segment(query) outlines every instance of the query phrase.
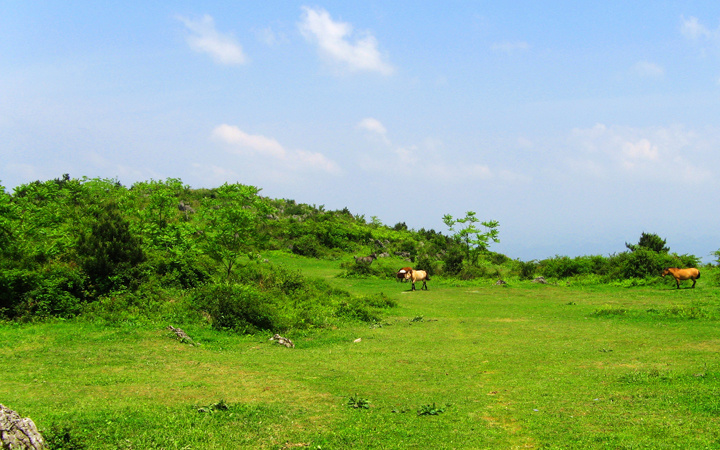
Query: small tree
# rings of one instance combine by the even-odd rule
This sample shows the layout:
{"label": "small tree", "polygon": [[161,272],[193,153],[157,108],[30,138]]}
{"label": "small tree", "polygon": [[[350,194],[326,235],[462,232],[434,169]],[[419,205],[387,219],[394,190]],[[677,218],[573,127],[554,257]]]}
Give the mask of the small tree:
{"label": "small tree", "polygon": [[[472,211],[468,211],[465,218],[459,219],[454,219],[450,214],[446,214],[443,218],[444,223],[446,224],[453,235],[453,239],[461,245],[468,261],[472,264],[476,266],[480,252],[487,250],[490,241],[497,243],[499,242],[499,232],[496,228],[500,225],[498,221],[490,221],[482,222],[476,217],[476,213]],[[475,225],[479,222],[485,228],[484,232]],[[456,231],[455,226],[459,224],[462,228]]]}
{"label": "small tree", "polygon": [[640,248],[642,248],[659,253],[668,253],[670,249],[665,246],[666,240],[657,235],[657,234],[642,232],[641,236],[637,245],[630,244],[626,243],[625,245],[630,251],[634,252]]}
{"label": "small tree", "polygon": [[145,255],[142,249],[141,240],[131,232],[128,222],[123,218],[116,204],[110,201],[104,207],[95,214],[95,219],[90,231],[79,236],[76,249],[80,264],[100,294],[105,293],[119,287],[124,280],[123,276],[128,274],[128,271],[145,260]]}
{"label": "small tree", "polygon": [[205,227],[202,231],[204,249],[207,255],[224,267],[227,278],[230,276],[239,258],[244,254],[251,255],[263,238],[263,231],[262,226],[267,216],[272,213],[273,209],[266,200],[258,195],[260,189],[253,186],[226,183],[215,190],[214,195],[205,199],[203,207],[199,213],[204,220]]}

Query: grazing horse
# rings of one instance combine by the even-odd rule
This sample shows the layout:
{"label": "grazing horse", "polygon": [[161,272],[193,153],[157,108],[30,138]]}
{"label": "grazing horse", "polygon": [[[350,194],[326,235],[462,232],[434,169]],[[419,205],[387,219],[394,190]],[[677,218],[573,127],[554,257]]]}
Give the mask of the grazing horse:
{"label": "grazing horse", "polygon": [[412,267],[403,267],[397,272],[396,276],[398,281],[403,282],[407,279],[405,276],[407,272],[412,271]]}
{"label": "grazing horse", "polygon": [[695,286],[696,280],[700,278],[700,273],[698,269],[694,268],[681,269],[677,268],[666,268],[662,273],[662,278],[669,274],[671,274],[675,279],[678,289],[680,288],[679,281],[691,279],[693,281],[692,288],[696,287]]}
{"label": "grazing horse", "polygon": [[426,271],[420,270],[415,270],[411,269],[411,270],[405,273],[405,278],[412,281],[412,291],[416,290],[415,289],[415,282],[422,281],[423,285],[422,285],[421,289],[428,290],[426,283],[426,281],[431,281]]}
{"label": "grazing horse", "polygon": [[376,253],[372,253],[371,255],[362,257],[354,257],[356,262],[357,263],[361,263],[370,264],[376,259],[377,259]]}

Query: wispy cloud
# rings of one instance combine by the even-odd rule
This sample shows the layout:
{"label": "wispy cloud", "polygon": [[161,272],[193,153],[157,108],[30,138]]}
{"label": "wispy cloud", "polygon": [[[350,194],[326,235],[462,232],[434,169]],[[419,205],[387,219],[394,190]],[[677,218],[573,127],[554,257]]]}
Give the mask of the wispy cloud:
{"label": "wispy cloud", "polygon": [[[321,8],[304,7],[299,28],[304,37],[310,42],[317,44],[321,54],[334,63],[340,64],[352,71],[370,71],[388,75],[393,73],[394,69],[385,59],[378,49],[378,43],[376,38],[368,32],[360,33],[358,37],[353,36],[353,28],[351,24],[344,22],[334,21],[328,12]],[[354,41],[350,40],[355,37]]]}
{"label": "wispy cloud", "polygon": [[701,158],[703,143],[694,132],[688,131],[681,127],[661,127],[642,129],[596,124],[593,128],[576,129],[572,131],[568,140],[573,156],[568,159],[567,164],[577,170],[587,171],[586,175],[603,178],[613,175],[624,174],[628,176],[682,183],[700,183],[713,178],[711,172],[701,165],[697,165],[694,161]]}
{"label": "wispy cloud", "polygon": [[658,78],[663,76],[665,72],[664,68],[659,65],[655,63],[643,60],[638,62],[632,66],[631,71],[634,74],[641,77]]}
{"label": "wispy cloud", "polygon": [[204,15],[201,19],[193,20],[182,17],[177,17],[185,26],[189,33],[186,40],[190,47],[195,51],[208,54],[218,63],[228,65],[240,65],[247,62],[247,58],[243,51],[242,46],[239,44],[231,33],[221,33],[216,30],[214,20],[210,15]]}
{"label": "wispy cloud", "polygon": [[474,158],[464,158],[460,161],[456,159],[450,159],[444,142],[437,139],[425,139],[422,143],[402,146],[390,141],[386,127],[378,120],[374,118],[365,118],[358,123],[357,128],[366,132],[376,144],[379,136],[383,145],[368,150],[365,154],[359,155],[359,165],[363,170],[375,174],[383,174],[390,177],[420,177],[424,179],[431,185],[435,183],[450,184],[461,182],[484,180],[517,181],[526,182],[529,178],[519,174],[505,170],[493,170],[490,166],[471,160]]}
{"label": "wispy cloud", "polygon": [[720,41],[720,27],[714,30],[708,28],[704,25],[700,23],[698,18],[692,16],[686,19],[682,16],[681,33],[687,38],[693,40],[703,40]]}
{"label": "wispy cloud", "polygon": [[211,134],[212,139],[225,145],[234,153],[238,154],[258,156],[266,162],[274,162],[282,165],[282,167],[274,167],[273,170],[317,170],[333,174],[338,174],[342,171],[336,163],[320,153],[303,150],[286,150],[277,140],[265,136],[248,134],[237,127],[226,124],[222,124],[216,127]]}
{"label": "wispy cloud", "polygon": [[522,41],[505,41],[492,44],[491,49],[495,51],[498,51],[506,53],[513,53],[521,51],[525,51],[529,49],[530,45],[526,42]]}

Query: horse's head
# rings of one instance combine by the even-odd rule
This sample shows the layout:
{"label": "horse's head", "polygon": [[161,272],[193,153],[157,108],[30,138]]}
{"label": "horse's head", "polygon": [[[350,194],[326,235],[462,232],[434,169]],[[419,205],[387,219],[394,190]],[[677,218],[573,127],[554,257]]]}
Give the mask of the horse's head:
{"label": "horse's head", "polygon": [[663,271],[661,275],[663,277],[664,277],[669,274],[671,273],[670,269],[668,268],[664,270]]}

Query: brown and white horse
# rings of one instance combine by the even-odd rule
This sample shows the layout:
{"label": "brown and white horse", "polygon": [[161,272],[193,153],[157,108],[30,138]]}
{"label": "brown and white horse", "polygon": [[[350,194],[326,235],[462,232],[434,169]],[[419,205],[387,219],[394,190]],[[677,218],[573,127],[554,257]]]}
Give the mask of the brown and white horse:
{"label": "brown and white horse", "polygon": [[415,270],[411,269],[410,271],[405,273],[405,278],[412,281],[412,291],[416,290],[415,289],[415,283],[418,281],[422,281],[423,285],[422,285],[421,289],[428,290],[426,283],[426,281],[431,281],[426,271],[420,270]]}
{"label": "brown and white horse", "polygon": [[403,282],[406,280],[406,276],[405,276],[409,271],[413,271],[411,267],[403,267],[397,272],[396,276],[399,281]]}
{"label": "brown and white horse", "polygon": [[681,269],[677,268],[666,268],[662,273],[662,278],[669,274],[671,274],[675,279],[678,289],[680,288],[679,281],[689,279],[693,281],[692,288],[696,287],[695,286],[696,280],[700,278],[700,273],[698,269],[694,268]]}

